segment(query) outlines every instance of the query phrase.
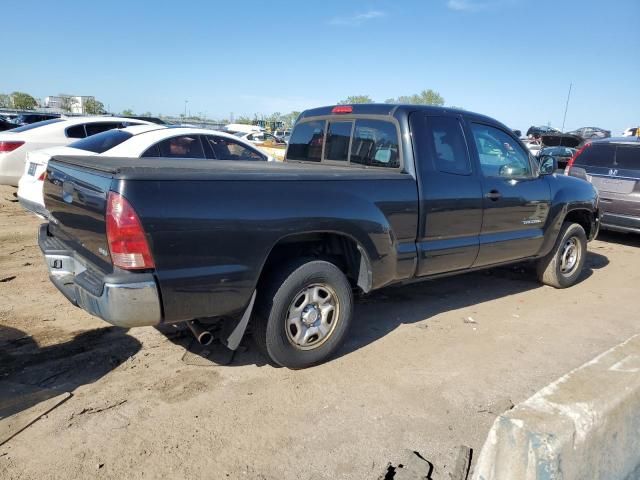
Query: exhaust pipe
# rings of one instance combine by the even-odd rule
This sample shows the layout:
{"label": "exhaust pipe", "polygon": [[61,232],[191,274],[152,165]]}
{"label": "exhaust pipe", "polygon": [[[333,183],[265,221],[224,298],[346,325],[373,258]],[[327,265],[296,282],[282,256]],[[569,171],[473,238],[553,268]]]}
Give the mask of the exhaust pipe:
{"label": "exhaust pipe", "polygon": [[197,340],[200,344],[206,346],[212,343],[213,339],[212,333],[205,329],[202,325],[198,320],[192,320],[187,322],[188,327],[192,332]]}

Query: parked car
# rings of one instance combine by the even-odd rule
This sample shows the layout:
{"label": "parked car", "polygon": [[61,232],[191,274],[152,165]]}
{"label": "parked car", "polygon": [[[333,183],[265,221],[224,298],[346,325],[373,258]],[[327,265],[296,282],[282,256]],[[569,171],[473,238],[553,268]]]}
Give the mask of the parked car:
{"label": "parked car", "polygon": [[48,165],[43,195],[51,220],[40,228],[39,241],[54,284],[75,304],[113,324],[128,327],[186,322],[199,337],[209,339],[196,319],[218,319],[223,342],[235,350],[249,322],[255,343],[273,362],[289,368],[303,368],[325,361],[346,339],[353,315],[353,289],[366,293],[388,285],[529,260],[536,263],[539,281],[558,288],[573,286],[582,273],[588,241],[599,232],[598,192],[588,182],[567,176],[541,175],[538,165],[510,129],[487,116],[439,107],[365,104],[322,107],[303,112],[293,130],[285,162],[207,162],[172,158],[161,164],[155,158],[129,159],[95,156],[55,156]]}
{"label": "parked car", "polygon": [[583,127],[572,131],[566,133],[583,138],[582,139],[605,138],[611,137],[611,131],[606,130],[596,127]]}
{"label": "parked car", "polygon": [[559,147],[546,147],[541,149],[538,153],[537,157],[541,165],[549,158],[557,163],[557,169],[564,171],[568,163],[575,153],[577,149],[573,148],[565,147],[557,146]]}
{"label": "parked car", "polygon": [[272,161],[273,158],[260,151],[251,144],[226,133],[198,128],[168,127],[152,124],[110,130],[82,139],[65,146],[28,152],[24,173],[19,181],[18,198],[22,206],[33,213],[45,218],[48,214],[44,206],[42,188],[48,161],[53,155],[101,155],[111,157],[144,158],[150,157],[222,160]]}
{"label": "parked car", "polygon": [[17,126],[21,126],[52,119],[59,118],[62,116],[60,114],[46,113],[22,113],[24,114],[19,114],[11,121]]}
{"label": "parked car", "polygon": [[530,126],[525,135],[530,138],[538,138],[542,135],[546,133],[560,133],[560,131],[552,127],[548,126]]}
{"label": "parked car", "polygon": [[271,134],[264,132],[255,132],[244,134],[242,132],[238,132],[236,135],[243,140],[251,143],[255,145],[284,145],[285,141]]}
{"label": "parked car", "polygon": [[630,127],[623,132],[622,136],[640,136],[640,127]]}
{"label": "parked car", "polygon": [[67,145],[79,139],[114,128],[123,128],[130,125],[148,124],[149,122],[138,120],[131,120],[119,117],[73,117],[68,119],[56,118],[22,126],[0,133],[0,184],[17,186],[25,167],[26,152],[57,146]]}
{"label": "parked car", "polygon": [[540,135],[540,142],[543,147],[562,146],[571,148],[575,148],[585,141],[581,137],[571,134],[567,133],[553,132],[548,133]]}
{"label": "parked car", "polygon": [[589,181],[600,191],[600,206],[603,214],[602,219],[602,228],[618,231],[640,233],[640,137],[622,137],[595,140],[588,142],[579,150],[568,164],[566,173]]}
{"label": "parked car", "polygon": [[273,133],[274,136],[279,139],[283,141],[287,138],[290,137],[291,131],[292,130],[286,129],[282,130],[275,130]]}

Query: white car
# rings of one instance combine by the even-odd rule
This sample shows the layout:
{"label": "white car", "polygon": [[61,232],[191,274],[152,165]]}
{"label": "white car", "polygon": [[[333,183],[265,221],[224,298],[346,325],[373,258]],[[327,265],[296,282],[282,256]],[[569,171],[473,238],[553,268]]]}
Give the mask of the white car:
{"label": "white car", "polygon": [[57,118],[34,123],[8,130],[0,133],[0,184],[16,186],[25,168],[26,154],[32,151],[50,147],[67,145],[80,139],[115,128],[122,128],[132,125],[152,124],[150,122],[118,117],[74,117],[72,118]]}
{"label": "white car", "polygon": [[640,136],[640,127],[631,127],[627,129],[622,133],[622,136],[630,136],[628,137],[635,136]]}
{"label": "white car", "polygon": [[249,142],[255,145],[262,145],[268,143],[274,145],[283,145],[286,143],[277,137],[269,133],[263,132],[253,132],[245,134],[240,132],[233,134],[245,141]]}
{"label": "white car", "polygon": [[165,158],[182,158],[212,160],[230,160],[275,161],[272,157],[257,149],[254,145],[229,134],[208,129],[187,127],[176,127],[150,124],[106,131],[86,138],[65,146],[29,152],[24,172],[19,182],[18,199],[23,207],[42,217],[48,216],[43,199],[43,188],[48,161],[55,155],[89,155],[115,157],[140,158],[154,157]]}

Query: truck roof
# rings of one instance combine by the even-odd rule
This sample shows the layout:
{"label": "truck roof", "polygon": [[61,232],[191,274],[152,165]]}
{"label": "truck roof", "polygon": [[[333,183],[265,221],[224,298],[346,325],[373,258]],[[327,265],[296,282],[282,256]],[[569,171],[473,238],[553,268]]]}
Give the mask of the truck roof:
{"label": "truck roof", "polygon": [[382,115],[395,116],[398,114],[408,114],[415,111],[422,111],[437,114],[452,114],[465,115],[491,122],[496,124],[496,120],[481,114],[461,109],[448,107],[428,105],[400,104],[381,104],[374,103],[370,104],[332,105],[305,110],[300,114],[299,119],[311,117],[331,115],[333,114],[332,110],[337,106],[344,107],[352,107],[351,115]]}

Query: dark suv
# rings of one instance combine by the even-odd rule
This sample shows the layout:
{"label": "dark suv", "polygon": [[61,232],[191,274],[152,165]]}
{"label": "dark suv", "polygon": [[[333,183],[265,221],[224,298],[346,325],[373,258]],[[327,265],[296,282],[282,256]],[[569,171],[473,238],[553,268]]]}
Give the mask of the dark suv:
{"label": "dark suv", "polygon": [[583,146],[570,161],[567,167],[567,174],[587,179],[600,191],[600,208],[603,213],[601,224],[602,228],[619,231],[640,233],[640,137],[622,137],[590,141]]}

